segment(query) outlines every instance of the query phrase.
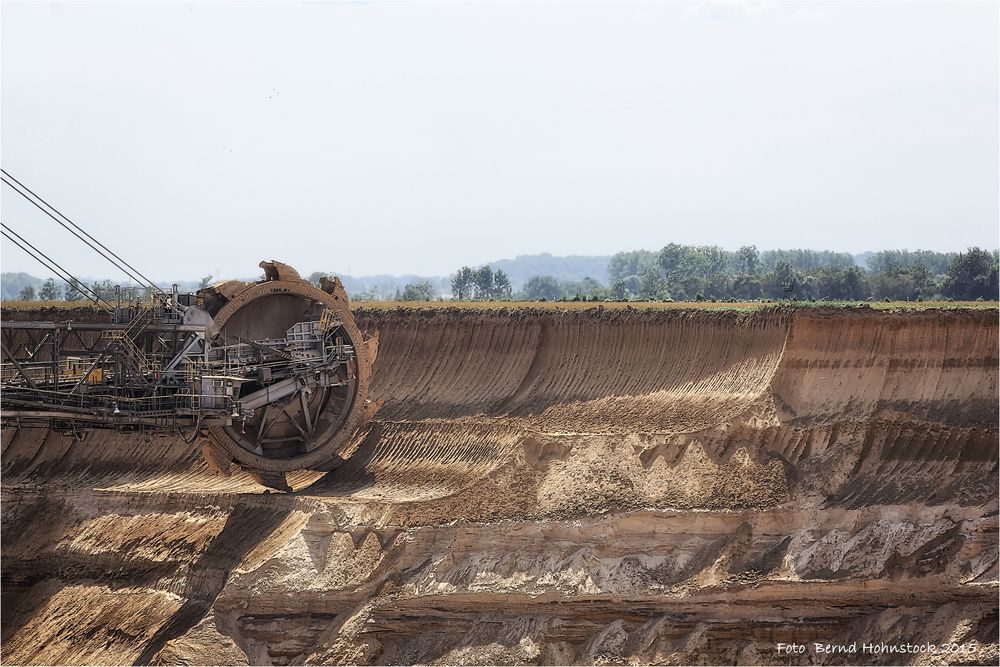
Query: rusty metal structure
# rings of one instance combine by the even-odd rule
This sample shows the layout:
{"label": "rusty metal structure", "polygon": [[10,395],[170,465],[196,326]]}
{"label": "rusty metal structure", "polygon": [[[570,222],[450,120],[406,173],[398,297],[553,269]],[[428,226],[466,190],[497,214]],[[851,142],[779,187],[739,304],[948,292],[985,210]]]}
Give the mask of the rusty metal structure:
{"label": "rusty metal structure", "polygon": [[357,327],[349,309],[348,297],[339,279],[321,281],[319,288],[304,280],[288,265],[272,261],[259,263],[265,275],[259,282],[227,281],[199,290],[197,294],[160,293],[147,302],[119,303],[108,320],[99,322],[7,321],[0,323],[2,350],[0,413],[5,427],[41,425],[82,438],[91,429],[174,432],[190,443],[199,440],[208,463],[226,472],[232,463],[247,469],[261,484],[287,490],[285,472],[304,469],[332,470],[357,428],[370,418],[375,407],[368,399],[371,370],[377,351],[377,333],[367,338]]}

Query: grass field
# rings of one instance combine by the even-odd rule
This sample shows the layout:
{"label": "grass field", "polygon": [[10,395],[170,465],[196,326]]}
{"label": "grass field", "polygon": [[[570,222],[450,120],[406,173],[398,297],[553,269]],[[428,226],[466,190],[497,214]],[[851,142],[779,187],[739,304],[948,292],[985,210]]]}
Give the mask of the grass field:
{"label": "grass field", "polygon": [[[352,302],[355,309],[385,310],[394,308],[425,309],[457,308],[491,310],[509,308],[531,308],[565,310],[583,310],[600,307],[611,309],[624,309],[628,308],[661,310],[671,309],[726,310],[756,310],[773,307],[822,308],[871,308],[881,310],[970,309],[999,310],[1000,304],[996,301],[924,301],[920,302],[882,301],[863,302],[849,301],[779,301],[743,301],[727,302],[695,301],[661,302],[656,301],[600,302],[568,301],[539,302],[523,301],[380,301]],[[0,303],[3,309],[26,310],[39,310],[48,308],[92,310],[97,308],[91,302],[43,301],[23,301],[11,300]]]}
{"label": "grass field", "polygon": [[13,300],[5,300],[0,303],[1,309],[28,310],[40,310],[50,308],[56,308],[62,310],[99,310],[99,308],[89,301],[45,301],[35,300],[31,301]]}
{"label": "grass field", "polygon": [[639,309],[658,310],[687,309],[713,311],[727,310],[750,311],[779,307],[808,308],[830,308],[859,309],[868,308],[887,311],[916,311],[932,309],[958,309],[999,310],[1000,304],[996,301],[960,301],[887,302],[825,301],[754,301],[718,302],[705,301],[659,302],[655,301],[603,302],[564,301],[548,302],[508,301],[370,301],[353,303],[352,307],[357,310],[382,310],[395,308],[418,309],[431,309],[452,308],[488,310],[510,308],[531,308],[557,310],[586,310],[600,307],[610,309]]}

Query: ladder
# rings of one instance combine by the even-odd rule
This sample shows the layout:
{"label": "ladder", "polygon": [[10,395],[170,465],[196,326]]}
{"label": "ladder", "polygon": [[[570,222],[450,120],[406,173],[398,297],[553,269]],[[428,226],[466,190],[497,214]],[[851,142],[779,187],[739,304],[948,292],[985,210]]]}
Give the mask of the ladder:
{"label": "ladder", "polygon": [[143,351],[136,345],[135,340],[150,322],[153,316],[153,309],[146,309],[139,313],[131,320],[126,328],[120,330],[114,329],[102,331],[102,337],[118,343],[127,356],[133,360],[139,373],[144,376],[149,374],[159,369],[159,363],[150,361]]}
{"label": "ladder", "polygon": [[336,314],[334,310],[327,308],[322,311],[318,326],[318,332],[325,333],[331,329],[335,324],[339,325],[340,321],[336,319]]}

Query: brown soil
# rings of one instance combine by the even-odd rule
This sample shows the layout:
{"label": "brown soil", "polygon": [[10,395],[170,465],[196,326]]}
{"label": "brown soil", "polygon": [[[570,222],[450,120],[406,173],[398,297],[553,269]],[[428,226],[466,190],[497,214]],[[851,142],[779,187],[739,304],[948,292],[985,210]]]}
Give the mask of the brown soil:
{"label": "brown soil", "polygon": [[[224,478],[210,471],[196,448],[174,437],[141,438],[95,432],[81,443],[41,429],[5,429],[3,436],[3,664],[586,663],[617,664],[996,664],[998,618],[998,322],[995,310],[888,312],[863,309],[726,310],[365,309],[357,312],[361,329],[382,331],[371,395],[384,402],[375,420],[357,434],[348,464],[332,472],[295,474],[292,494],[267,493],[240,472]],[[956,651],[820,654],[812,643],[850,643],[955,645]],[[778,653],[778,643],[808,644],[804,653]]]}

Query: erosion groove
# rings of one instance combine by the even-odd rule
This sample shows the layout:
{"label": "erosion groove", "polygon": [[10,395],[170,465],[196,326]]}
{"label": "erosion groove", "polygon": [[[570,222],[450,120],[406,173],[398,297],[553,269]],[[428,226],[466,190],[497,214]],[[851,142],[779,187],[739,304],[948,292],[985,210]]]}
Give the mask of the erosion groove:
{"label": "erosion groove", "polygon": [[[846,664],[996,664],[998,622],[998,319],[991,311],[880,312],[867,309],[782,309],[755,311],[358,310],[359,328],[381,333],[370,393],[381,409],[356,435],[343,465],[329,473],[304,471],[289,478],[294,494],[267,493],[236,468],[228,478],[208,468],[197,447],[173,436],[149,439],[95,432],[81,441],[40,429],[5,429],[3,436],[3,664],[639,663]],[[951,653],[780,654],[778,642],[955,644]]]}
{"label": "erosion groove", "polygon": [[551,431],[621,433],[698,431],[746,411],[747,404],[765,392],[777,368],[788,329],[788,317],[780,314],[720,317],[693,313],[663,315],[608,312],[597,318],[587,313],[565,312],[532,317],[502,313],[469,317],[455,312],[450,318],[418,314],[407,327],[394,326],[392,314],[360,318],[362,325],[383,330],[382,348],[391,350],[374,382],[373,393],[386,401],[379,413],[384,420],[471,417],[524,417],[536,428]]}

